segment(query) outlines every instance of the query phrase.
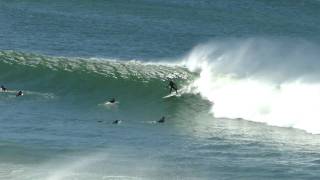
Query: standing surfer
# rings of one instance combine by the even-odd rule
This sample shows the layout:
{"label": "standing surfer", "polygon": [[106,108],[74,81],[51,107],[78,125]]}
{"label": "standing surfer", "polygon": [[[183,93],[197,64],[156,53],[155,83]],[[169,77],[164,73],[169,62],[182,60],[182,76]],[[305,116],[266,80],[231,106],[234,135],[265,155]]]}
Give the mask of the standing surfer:
{"label": "standing surfer", "polygon": [[176,84],[171,80],[169,81],[169,85],[168,85],[170,89],[170,93],[173,91],[171,90],[175,90],[176,94],[178,94],[178,90],[177,92],[178,89]]}

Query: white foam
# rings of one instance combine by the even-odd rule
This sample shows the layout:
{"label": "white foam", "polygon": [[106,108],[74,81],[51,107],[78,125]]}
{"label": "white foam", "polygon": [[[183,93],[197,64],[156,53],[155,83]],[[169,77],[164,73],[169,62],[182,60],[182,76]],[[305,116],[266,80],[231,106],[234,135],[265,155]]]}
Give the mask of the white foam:
{"label": "white foam", "polygon": [[[277,76],[281,75],[281,80],[273,78],[272,67],[270,63],[268,67],[250,67],[250,61],[254,65],[258,63],[260,56],[264,56],[266,52],[261,50],[257,53],[256,48],[251,41],[237,42],[238,46],[229,47],[225,44],[219,44],[211,43],[197,47],[183,60],[182,64],[186,65],[191,71],[199,71],[201,76],[190,85],[195,93],[200,93],[203,98],[213,102],[212,111],[215,117],[238,118],[243,118],[252,121],[261,122],[277,126],[299,128],[311,133],[320,133],[320,82],[315,81],[311,82],[306,80],[306,73],[303,69],[300,77],[298,67],[293,67],[298,70],[293,74],[274,64],[274,72]],[[280,59],[278,51],[272,51],[274,54],[268,54],[269,57],[275,56],[275,58]],[[289,61],[285,58],[291,57],[282,52],[283,61]],[[270,44],[261,43],[258,45],[268,48]],[[281,46],[275,44],[273,48],[278,48],[281,52]],[[244,75],[246,68],[248,69],[248,74]],[[286,66],[290,69],[290,61]],[[312,73],[309,77],[314,76],[314,71]],[[253,55],[256,59],[250,59]],[[308,63],[313,62],[309,59]],[[303,66],[303,59],[301,63]]]}

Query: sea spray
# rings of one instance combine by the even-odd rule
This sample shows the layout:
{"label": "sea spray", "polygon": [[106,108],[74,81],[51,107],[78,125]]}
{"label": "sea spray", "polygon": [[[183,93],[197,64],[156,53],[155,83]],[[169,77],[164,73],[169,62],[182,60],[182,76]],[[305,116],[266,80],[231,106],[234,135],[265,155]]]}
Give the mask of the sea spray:
{"label": "sea spray", "polygon": [[183,60],[182,64],[186,66],[192,71],[199,71],[199,78],[190,85],[194,89],[194,92],[200,93],[203,98],[207,99],[213,103],[211,111],[215,117],[236,118],[242,118],[247,120],[261,122],[277,126],[299,128],[311,133],[320,133],[320,114],[318,108],[320,105],[320,83],[319,79],[320,75],[315,68],[320,66],[316,58],[319,54],[316,46],[306,42],[274,42],[270,40],[256,39],[250,39],[246,40],[232,40],[216,42],[212,42],[195,47],[187,57]]}

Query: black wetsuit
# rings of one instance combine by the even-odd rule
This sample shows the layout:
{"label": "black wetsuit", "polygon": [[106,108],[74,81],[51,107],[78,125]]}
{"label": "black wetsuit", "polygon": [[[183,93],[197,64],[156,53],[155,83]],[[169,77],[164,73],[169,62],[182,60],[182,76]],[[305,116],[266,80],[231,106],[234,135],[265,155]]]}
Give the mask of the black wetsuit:
{"label": "black wetsuit", "polygon": [[115,101],[115,98],[113,98],[108,101],[111,103],[115,103],[116,99]]}
{"label": "black wetsuit", "polygon": [[16,94],[17,98],[18,96],[22,96],[24,94],[22,93],[24,92],[20,91]]}
{"label": "black wetsuit", "polygon": [[117,124],[121,123],[121,120],[116,120],[111,123],[113,124]]}
{"label": "black wetsuit", "polygon": [[165,117],[164,116],[159,120],[156,122],[160,123],[164,123],[165,121]]}
{"label": "black wetsuit", "polygon": [[2,92],[3,91],[7,91],[7,87],[6,89],[2,84],[1,87]]}
{"label": "black wetsuit", "polygon": [[169,83],[170,91],[171,94],[172,90],[174,90],[176,91],[177,94],[178,92],[177,93],[178,88],[177,90],[177,85],[172,81],[170,81]]}

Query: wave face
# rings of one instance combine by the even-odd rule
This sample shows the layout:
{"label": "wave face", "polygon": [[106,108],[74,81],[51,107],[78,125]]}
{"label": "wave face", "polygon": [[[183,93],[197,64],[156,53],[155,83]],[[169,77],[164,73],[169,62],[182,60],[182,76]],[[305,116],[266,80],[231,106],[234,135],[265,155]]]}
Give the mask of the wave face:
{"label": "wave face", "polygon": [[[107,114],[111,117],[116,115],[120,118],[127,119],[127,118],[141,120],[149,119],[153,117],[152,113],[156,114],[155,118],[168,114],[167,110],[176,109],[166,105],[165,101],[162,97],[169,94],[169,90],[167,87],[168,79],[172,79],[178,83],[178,87],[181,88],[191,83],[196,77],[196,73],[190,72],[187,68],[177,66],[173,64],[157,63],[151,63],[136,61],[122,61],[109,59],[52,57],[12,51],[0,51],[0,82],[7,86],[12,93],[7,96],[0,97],[6,101],[15,98],[15,94],[18,90],[22,89],[25,93],[24,99],[29,102],[25,108],[33,104],[38,107],[38,100],[48,100],[57,103],[58,110],[62,106],[67,106],[67,108],[78,109],[76,113],[82,113],[81,111],[93,110],[99,108],[103,113]],[[209,106],[202,107],[203,101],[200,97],[192,98],[187,96],[184,102],[171,102],[179,107],[186,104],[185,112],[180,114],[189,114],[187,109],[191,103],[194,108],[192,112],[208,111]],[[113,97],[122,104],[119,108],[123,109],[123,113],[117,113],[105,109],[109,108],[105,103]],[[177,112],[173,112],[168,115],[172,115]]]}
{"label": "wave face", "polygon": [[125,90],[130,92],[129,86],[144,86],[140,89],[145,89],[148,91],[167,91],[165,83],[169,79],[174,79],[182,83],[186,83],[191,80],[195,74],[190,72],[185,68],[176,66],[172,64],[162,65],[158,63],[145,63],[137,61],[122,61],[91,58],[89,59],[77,58],[52,57],[11,51],[2,51],[0,54],[0,72],[2,73],[1,80],[6,83],[21,88],[36,88],[42,91],[51,91],[62,95],[68,92],[68,96],[73,94],[82,96],[90,92],[91,97],[95,93],[107,92],[110,90]]}
{"label": "wave face", "polygon": [[186,65],[190,70],[200,72],[200,76],[191,86],[205,98],[209,100],[213,103],[212,112],[216,117],[239,118],[243,118],[248,120],[265,123],[276,126],[299,128],[311,133],[320,133],[320,112],[318,108],[320,105],[320,62],[318,58],[320,55],[319,47],[313,44],[302,41],[275,41],[260,39],[248,39],[244,40],[233,40],[213,42],[197,46],[193,50],[184,60],[182,64]]}

